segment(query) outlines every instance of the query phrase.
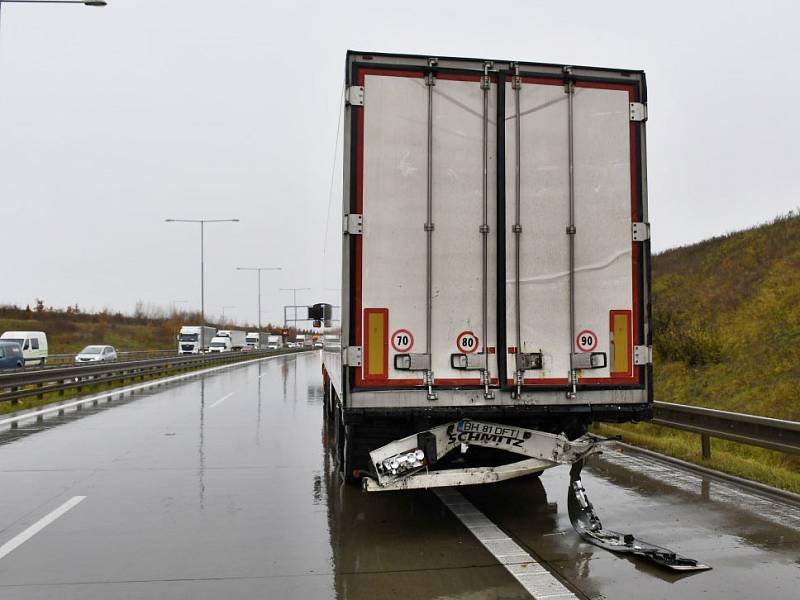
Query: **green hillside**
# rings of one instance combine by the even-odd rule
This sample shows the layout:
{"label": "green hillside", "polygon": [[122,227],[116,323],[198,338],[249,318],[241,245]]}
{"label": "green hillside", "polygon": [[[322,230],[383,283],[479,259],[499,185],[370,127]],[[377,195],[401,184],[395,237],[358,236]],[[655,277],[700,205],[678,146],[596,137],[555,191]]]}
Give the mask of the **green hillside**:
{"label": "green hillside", "polygon": [[[800,251],[800,213],[794,211],[769,224],[668,251],[653,257],[653,290],[655,398],[661,401],[695,405],[791,420],[800,421]],[[800,459],[715,439],[710,466],[800,492]],[[605,433],[622,433],[625,440],[700,462],[698,436],[647,425],[602,428]]]}
{"label": "green hillside", "polygon": [[663,401],[699,405],[792,420],[800,420],[800,298],[800,216],[793,213],[767,225],[666,252],[653,258],[653,289],[655,384],[656,398]]}

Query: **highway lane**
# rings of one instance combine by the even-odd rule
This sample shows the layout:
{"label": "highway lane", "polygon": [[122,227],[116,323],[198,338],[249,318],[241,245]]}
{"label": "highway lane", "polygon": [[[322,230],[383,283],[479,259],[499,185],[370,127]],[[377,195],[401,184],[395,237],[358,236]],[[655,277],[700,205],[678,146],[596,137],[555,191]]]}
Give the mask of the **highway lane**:
{"label": "highway lane", "polygon": [[[299,598],[376,597],[370,590],[377,584],[387,595],[421,589],[486,593],[480,597],[526,597],[521,587],[430,494],[369,497],[336,483],[323,444],[319,358],[315,353],[257,362],[145,392],[123,400],[0,435],[0,544],[6,543],[71,498],[86,495],[85,499],[0,560],[0,598]],[[361,538],[334,537],[348,523],[347,536],[365,534],[376,547],[360,546]]]}
{"label": "highway lane", "polygon": [[[431,492],[367,494],[338,482],[333,471],[322,414],[318,355],[304,354],[245,364],[139,393],[100,406],[0,433],[0,598],[304,598],[526,598],[528,593]],[[800,509],[634,455],[611,452],[585,469],[584,483],[606,526],[635,534],[711,564],[713,571],[678,577],[638,561],[618,557],[582,542],[571,529],[566,513],[567,470],[554,468],[541,477],[464,490],[466,498],[562,579],[581,598],[794,598],[800,582]]]}

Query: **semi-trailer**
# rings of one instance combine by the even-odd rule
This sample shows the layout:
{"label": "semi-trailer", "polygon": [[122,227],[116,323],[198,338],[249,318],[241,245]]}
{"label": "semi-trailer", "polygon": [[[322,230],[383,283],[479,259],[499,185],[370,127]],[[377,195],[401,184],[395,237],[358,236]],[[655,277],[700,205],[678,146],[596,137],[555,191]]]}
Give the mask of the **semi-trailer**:
{"label": "semi-trailer", "polygon": [[268,335],[267,338],[267,350],[277,350],[283,347],[284,343],[283,342],[283,337],[279,335]]}
{"label": "semi-trailer", "polygon": [[[360,481],[366,492],[487,483],[538,473],[560,464],[572,465],[568,505],[573,526],[588,541],[617,552],[637,553],[672,569],[698,569],[704,565],[601,527],[579,477],[584,458],[597,451],[599,441],[587,432],[592,423],[637,421],[652,418],[650,227],[647,208],[645,126],[647,113],[645,76],[642,71],[496,60],[427,57],[350,51],[346,57],[342,234],[339,247],[325,253],[325,274],[341,274],[341,322],[331,334],[341,334],[341,347],[327,343],[323,353],[324,409],[332,427],[338,471],[346,481]],[[331,304],[314,305],[310,318],[330,324]]]}
{"label": "semi-trailer", "polygon": [[268,337],[266,333],[256,332],[248,332],[245,339],[246,346],[248,346],[256,350],[263,350],[267,348],[267,339]]}
{"label": "semi-trailer", "polygon": [[241,350],[245,346],[246,340],[246,334],[244,331],[236,330],[218,330],[216,334],[217,337],[225,337],[230,340],[231,350]]}
{"label": "semi-trailer", "polygon": [[196,354],[206,352],[210,345],[211,340],[215,337],[216,333],[214,327],[202,326],[182,326],[178,336],[178,353],[182,355],[187,354]]}

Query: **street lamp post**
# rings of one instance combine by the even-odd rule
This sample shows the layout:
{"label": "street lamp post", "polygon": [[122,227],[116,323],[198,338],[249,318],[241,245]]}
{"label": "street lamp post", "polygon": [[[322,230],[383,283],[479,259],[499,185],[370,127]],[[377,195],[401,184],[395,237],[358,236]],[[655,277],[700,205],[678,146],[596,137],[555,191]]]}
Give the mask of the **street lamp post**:
{"label": "street lamp post", "polygon": [[0,0],[0,4],[5,3],[22,3],[45,4],[81,4],[87,6],[102,7],[107,5],[107,1],[103,0]]}
{"label": "street lamp post", "polygon": [[81,4],[86,6],[101,7],[106,6],[107,2],[104,0],[0,0],[0,11],[3,3],[44,4]]}
{"label": "street lamp post", "polygon": [[282,270],[282,267],[237,267],[236,270],[249,271],[257,271],[258,275],[258,328],[260,332],[262,326],[261,319],[261,271],[269,271]]}
{"label": "street lamp post", "polygon": [[239,222],[238,218],[234,219],[165,219],[165,222],[196,223],[200,224],[201,258],[201,325],[205,327],[204,296],[204,225],[207,223],[234,222]]}

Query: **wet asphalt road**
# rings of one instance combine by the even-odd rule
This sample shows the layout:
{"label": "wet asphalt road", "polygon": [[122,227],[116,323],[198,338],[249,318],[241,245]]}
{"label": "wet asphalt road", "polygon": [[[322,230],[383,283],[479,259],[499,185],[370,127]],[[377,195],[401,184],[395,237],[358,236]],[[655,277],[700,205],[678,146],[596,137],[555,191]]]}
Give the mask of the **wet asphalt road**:
{"label": "wet asphalt road", "polygon": [[[0,548],[73,497],[86,497],[0,559],[0,599],[238,598],[453,598],[468,599],[529,597],[523,588],[429,491],[369,494],[338,483],[332,469],[321,412],[321,383],[318,355],[306,354],[255,362],[142,392],[93,408],[0,434]],[[579,597],[657,599],[698,598],[797,598],[800,587],[800,508],[771,501],[746,491],[640,457],[613,451],[584,470],[584,484],[606,526],[673,549],[712,565],[713,571],[677,577],[634,559],[620,558],[582,542],[572,530],[566,514],[567,469],[552,469],[541,477],[462,491],[484,514],[565,581]]]}

